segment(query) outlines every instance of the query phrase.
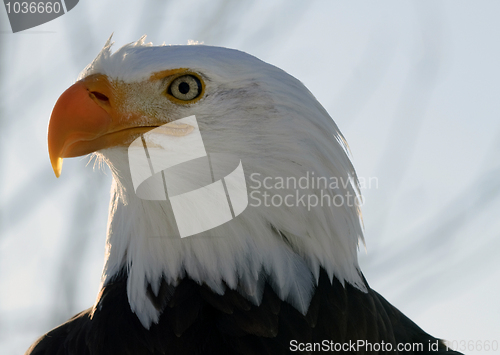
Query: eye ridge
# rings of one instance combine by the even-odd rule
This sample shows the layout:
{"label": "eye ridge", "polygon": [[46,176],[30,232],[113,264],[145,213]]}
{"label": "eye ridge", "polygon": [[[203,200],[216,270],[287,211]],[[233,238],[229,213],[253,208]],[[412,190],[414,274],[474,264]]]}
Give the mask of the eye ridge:
{"label": "eye ridge", "polygon": [[202,85],[200,81],[196,76],[189,74],[183,75],[177,78],[172,81],[168,88],[167,93],[177,99],[183,101],[190,101],[200,96],[202,89]]}

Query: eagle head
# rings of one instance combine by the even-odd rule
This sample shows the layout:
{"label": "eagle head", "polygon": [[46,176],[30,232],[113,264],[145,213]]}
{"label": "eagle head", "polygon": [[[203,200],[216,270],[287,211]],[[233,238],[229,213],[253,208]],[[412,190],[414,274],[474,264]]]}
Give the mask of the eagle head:
{"label": "eagle head", "polygon": [[[321,269],[342,282],[347,282],[362,290],[366,287],[358,267],[357,248],[363,237],[357,177],[350,160],[346,142],[333,120],[303,84],[282,70],[241,51],[202,45],[174,46],[153,46],[142,38],[111,53],[111,37],[91,64],[85,68],[74,85],[61,95],[54,108],[49,124],[48,139],[50,159],[56,176],[61,175],[62,159],[94,153],[110,167],[113,177],[108,227],[106,260],[102,280],[103,286],[124,269],[128,274],[127,296],[131,307],[146,328],[157,321],[161,312],[148,297],[148,289],[157,295],[162,281],[174,285],[186,276],[222,295],[226,289],[235,289],[256,305],[260,302],[264,281],[271,284],[277,295],[303,313],[307,311]],[[204,219],[213,225],[203,227]]]}

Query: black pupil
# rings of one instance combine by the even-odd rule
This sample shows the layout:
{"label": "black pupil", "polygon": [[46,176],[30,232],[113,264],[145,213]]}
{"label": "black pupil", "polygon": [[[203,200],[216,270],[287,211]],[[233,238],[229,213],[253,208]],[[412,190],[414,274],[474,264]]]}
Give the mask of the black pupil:
{"label": "black pupil", "polygon": [[187,94],[188,93],[190,89],[190,85],[188,83],[184,82],[183,82],[179,84],[178,88],[179,92],[183,94]]}

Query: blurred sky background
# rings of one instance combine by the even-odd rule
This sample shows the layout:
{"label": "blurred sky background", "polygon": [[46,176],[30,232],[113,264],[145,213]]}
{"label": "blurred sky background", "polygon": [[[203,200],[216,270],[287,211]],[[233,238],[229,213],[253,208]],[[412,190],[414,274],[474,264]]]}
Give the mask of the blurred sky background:
{"label": "blurred sky background", "polygon": [[[500,341],[500,161],[500,1],[237,1],[83,0],[67,14],[41,26],[12,35],[5,9],[0,12],[0,355],[22,354],[37,337],[93,304],[97,295],[103,262],[111,176],[107,168],[94,168],[88,157],[66,159],[61,177],[56,179],[49,163],[46,139],[47,126],[51,111],[59,95],[74,82],[81,70],[95,57],[113,31],[116,49],[145,35],[155,44],[186,44],[190,40],[242,50],[281,68],[302,81],[332,115],[349,143],[358,175],[362,178],[376,177],[378,183],[362,191],[366,199],[363,208],[367,250],[360,250],[361,267],[371,286],[433,336],[460,341]],[[467,354],[489,354],[494,352],[466,350]]]}

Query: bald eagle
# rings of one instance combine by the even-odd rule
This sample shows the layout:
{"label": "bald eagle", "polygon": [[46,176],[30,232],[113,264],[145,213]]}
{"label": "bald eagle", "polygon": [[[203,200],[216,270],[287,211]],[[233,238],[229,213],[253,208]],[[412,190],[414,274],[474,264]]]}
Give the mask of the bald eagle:
{"label": "bald eagle", "polygon": [[48,129],[49,154],[56,177],[61,173],[63,159],[93,153],[109,165],[113,178],[102,285],[95,304],[38,339],[25,354],[135,354],[266,354],[350,352],[362,353],[450,353],[442,341],[426,333],[369,286],[360,269],[357,257],[359,243],[364,243],[358,184],[346,141],[329,115],[302,83],[280,69],[238,50],[200,45],[178,46],[153,46],[142,38],[111,53],[111,37],[92,63],[85,68],[76,82],[61,95],[53,110]]}

